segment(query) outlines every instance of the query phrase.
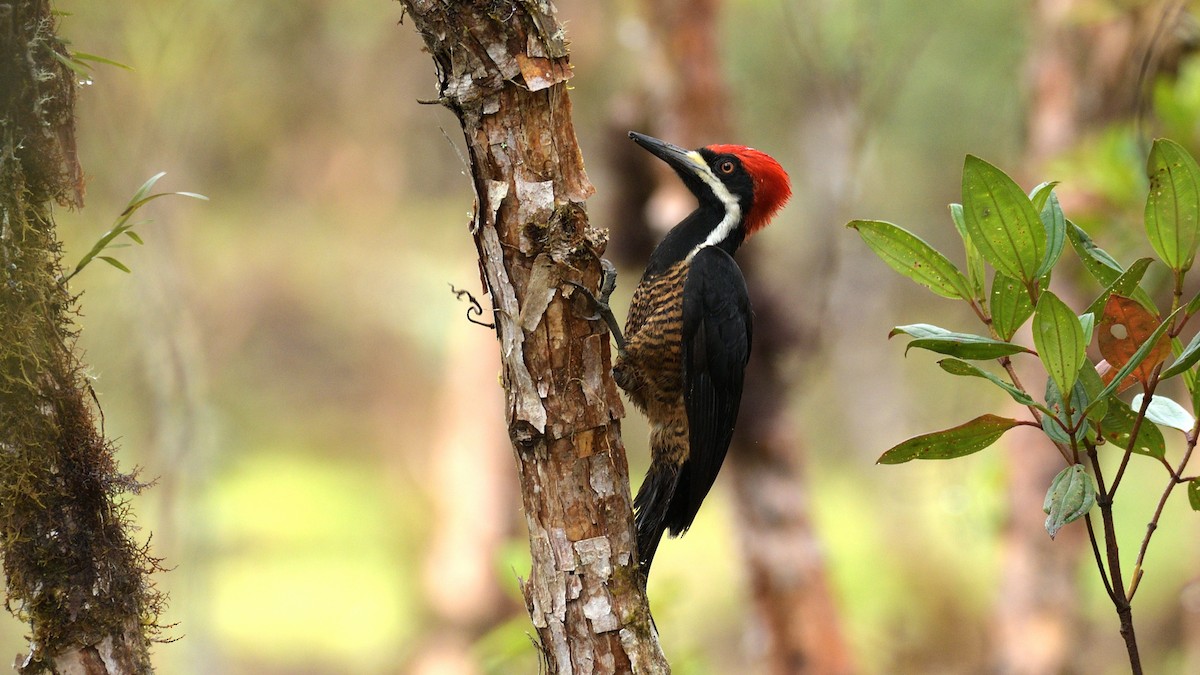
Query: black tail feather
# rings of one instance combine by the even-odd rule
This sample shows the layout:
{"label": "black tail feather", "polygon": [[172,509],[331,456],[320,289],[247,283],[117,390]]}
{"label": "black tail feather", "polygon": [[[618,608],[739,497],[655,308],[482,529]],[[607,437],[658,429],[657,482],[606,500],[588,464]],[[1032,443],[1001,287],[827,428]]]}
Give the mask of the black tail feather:
{"label": "black tail feather", "polygon": [[670,513],[679,480],[679,467],[655,461],[649,470],[635,499],[634,505],[639,565],[644,578],[648,577],[657,548],[667,527],[675,525],[671,522]]}

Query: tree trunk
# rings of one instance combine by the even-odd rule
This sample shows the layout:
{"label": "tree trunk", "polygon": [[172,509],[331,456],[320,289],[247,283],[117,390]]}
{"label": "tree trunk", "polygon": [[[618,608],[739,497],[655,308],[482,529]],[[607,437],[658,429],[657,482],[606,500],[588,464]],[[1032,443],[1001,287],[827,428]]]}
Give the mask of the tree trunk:
{"label": "tree trunk", "polygon": [[637,571],[627,464],[618,429],[623,410],[611,376],[609,336],[586,299],[571,284],[597,288],[606,232],[588,226],[583,202],[594,191],[585,174],[572,123],[566,80],[570,77],[565,38],[549,3],[528,1],[499,3],[403,0],[436,65],[440,102],[456,114],[464,131],[477,203],[471,227],[500,345],[508,431],[515,450],[532,555],[532,571],[522,588],[548,669],[553,673],[668,672]]}
{"label": "tree trunk", "polygon": [[125,494],[142,489],[135,476],[118,472],[111,445],[96,427],[91,390],[79,359],[73,354],[75,306],[64,280],[51,210],[52,203],[82,206],[82,182],[74,144],[74,100],[77,75],[66,65],[70,55],[55,34],[53,18],[46,0],[26,0],[0,5],[0,475],[0,546],[7,588],[6,607],[31,627],[30,653],[17,664],[21,674],[58,673],[76,675],[113,675],[151,672],[148,647],[158,631],[155,618],[163,605],[148,576],[159,567],[146,546],[131,540],[131,517]]}

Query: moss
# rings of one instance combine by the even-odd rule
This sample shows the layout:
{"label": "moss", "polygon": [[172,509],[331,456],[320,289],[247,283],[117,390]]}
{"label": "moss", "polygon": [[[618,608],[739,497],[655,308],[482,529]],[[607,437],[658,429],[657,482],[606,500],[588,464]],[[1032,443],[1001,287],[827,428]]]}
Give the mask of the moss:
{"label": "moss", "polygon": [[31,625],[31,653],[20,671],[27,673],[47,672],[54,656],[69,648],[93,646],[111,636],[115,657],[138,672],[150,672],[148,644],[160,634],[156,621],[164,600],[149,580],[160,562],[129,536],[132,526],[126,496],[143,488],[134,475],[119,472],[111,446],[97,430],[91,392],[73,348],[75,303],[61,280],[60,246],[54,234],[51,204],[79,204],[81,192],[74,152],[74,74],[61,62],[67,53],[55,35],[48,5],[43,1],[0,5],[0,29],[15,38],[0,46],[0,255],[0,549],[6,581],[6,608]]}

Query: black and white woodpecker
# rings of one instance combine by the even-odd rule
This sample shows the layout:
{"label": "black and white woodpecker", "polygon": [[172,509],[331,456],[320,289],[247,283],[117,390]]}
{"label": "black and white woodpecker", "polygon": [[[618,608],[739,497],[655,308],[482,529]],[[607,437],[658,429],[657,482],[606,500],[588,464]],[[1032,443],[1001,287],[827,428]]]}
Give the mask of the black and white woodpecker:
{"label": "black and white woodpecker", "polygon": [[645,135],[630,131],[631,139],[669,165],[698,200],[698,207],[670,231],[652,253],[647,267],[634,293],[623,337],[609,311],[606,316],[618,342],[618,356],[613,372],[615,380],[650,423],[651,465],[634,502],[639,564],[646,578],[664,530],[677,537],[688,529],[715,480],[728,449],[739,410],[745,369],[751,350],[752,312],[745,282],[733,256],[746,238],[766,226],[792,194],[788,176],[776,160],[758,150],[738,145],[711,145],[690,151]]}

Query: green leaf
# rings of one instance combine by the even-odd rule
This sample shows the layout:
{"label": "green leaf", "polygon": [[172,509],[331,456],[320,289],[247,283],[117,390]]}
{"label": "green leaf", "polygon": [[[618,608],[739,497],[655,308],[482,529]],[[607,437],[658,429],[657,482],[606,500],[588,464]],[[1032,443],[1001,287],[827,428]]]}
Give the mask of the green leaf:
{"label": "green leaf", "polygon": [[1200,478],[1196,478],[1188,482],[1188,497],[1191,508],[1196,511],[1200,511]]}
{"label": "green leaf", "polygon": [[1041,293],[1033,318],[1033,340],[1039,355],[1049,374],[1062,392],[1072,391],[1081,366],[1086,360],[1085,353],[1087,345],[1082,326],[1075,312],[1048,290]]}
{"label": "green leaf", "polygon": [[991,381],[1009,394],[1013,400],[1022,405],[1033,406],[1047,413],[1051,412],[1027,394],[1009,382],[972,364],[956,359],[943,359],[937,363],[942,369],[951,374],[961,376],[979,377]]}
{"label": "green leaf", "polygon": [[1143,422],[1139,429],[1136,443],[1130,446],[1130,441],[1137,414],[1130,406],[1120,399],[1113,398],[1108,401],[1108,411],[1101,424],[1101,435],[1109,442],[1122,449],[1129,449],[1136,454],[1159,458],[1165,457],[1165,441],[1161,432],[1157,426]]}
{"label": "green leaf", "polygon": [[135,69],[125,64],[100,56],[84,52],[74,51],[72,54],[72,58],[78,61],[89,61],[113,66],[130,71]]}
{"label": "green leaf", "polygon": [[1147,165],[1150,187],[1145,209],[1145,226],[1151,245],[1162,260],[1175,271],[1186,271],[1192,266],[1200,237],[1200,168],[1186,150],[1174,142],[1166,139],[1157,139],[1152,146]]}
{"label": "green leaf", "polygon": [[131,273],[131,270],[125,265],[113,257],[107,256],[98,256],[98,259],[102,260],[114,267],[126,273]]}
{"label": "green leaf", "polygon": [[998,271],[994,275],[992,283],[990,307],[992,312],[993,326],[1000,338],[1008,341],[1033,314],[1034,308],[1028,293],[1019,281]]}
{"label": "green leaf", "polygon": [[857,230],[867,244],[880,258],[896,271],[942,296],[954,299],[972,297],[968,281],[952,262],[917,236],[894,224],[882,221],[854,220],[847,226]]}
{"label": "green leaf", "polygon": [[951,459],[975,453],[991,445],[1008,430],[1020,424],[1017,420],[987,414],[976,418],[964,424],[948,429],[912,438],[890,449],[881,456],[877,462],[881,464],[897,464],[916,459]]}
{"label": "green leaf", "polygon": [[967,263],[967,276],[974,298],[981,300],[985,299],[985,276],[984,261],[976,246],[971,239],[969,233],[965,228],[962,204],[953,203],[949,205],[953,222],[963,241]]}
{"label": "green leaf", "polygon": [[77,75],[86,78],[90,76],[88,65],[77,61],[61,54],[52,48],[48,49],[52,57],[71,70]]}
{"label": "green leaf", "polygon": [[1189,316],[1195,315],[1200,309],[1200,291],[1187,303],[1185,312]]}
{"label": "green leaf", "polygon": [[908,343],[905,351],[915,347],[959,358],[975,360],[989,360],[1024,352],[1028,353],[1032,350],[1020,345],[976,335],[956,333],[926,323],[895,327],[889,334],[889,339],[900,333],[904,333],[916,338]]}
{"label": "green leaf", "polygon": [[[1088,419],[1098,424],[1104,419],[1108,408],[1108,399],[1097,399],[1105,386],[1101,377],[1090,361],[1085,361],[1079,372],[1076,386],[1074,391],[1078,391],[1082,387],[1084,396],[1080,407],[1086,410]],[[1090,405],[1095,401],[1095,405]]]}
{"label": "green leaf", "polygon": [[1032,287],[1039,275],[1037,271],[1046,256],[1046,232],[1039,215],[1026,195],[1012,179],[995,167],[976,157],[968,155],[965,160],[962,180],[964,224],[982,256],[998,270]]}
{"label": "green leaf", "polygon": [[1066,468],[1054,478],[1044,501],[1044,512],[1049,514],[1044,525],[1052,540],[1063,526],[1084,516],[1095,503],[1095,488],[1090,476],[1081,463]]}
{"label": "green leaf", "polygon": [[[1125,271],[1120,264],[1102,249],[1098,247],[1086,232],[1069,220],[1066,221],[1068,239],[1084,266],[1101,285],[1107,288],[1113,285]],[[1137,288],[1130,297],[1136,300],[1154,314],[1159,314],[1156,305],[1146,292],[1142,288]]]}
{"label": "green leaf", "polygon": [[1038,184],[1029,194],[1029,198],[1036,212],[1042,212],[1050,195],[1054,189],[1059,183],[1059,181],[1048,181]]}
{"label": "green leaf", "polygon": [[[1179,430],[1185,433],[1189,433],[1195,425],[1195,420],[1190,412],[1171,399],[1161,395],[1153,395],[1146,409],[1146,419],[1163,426]],[[1143,394],[1137,394],[1132,398],[1131,405],[1132,410],[1140,410],[1143,402]]]}
{"label": "green leaf", "polygon": [[1124,380],[1136,369],[1156,347],[1163,334],[1168,330],[1172,323],[1174,318],[1183,308],[1177,308],[1155,329],[1147,339],[1137,350],[1130,359],[1118,372],[1110,382],[1092,403],[1091,405],[1095,405],[1097,401],[1106,398],[1116,390]]}
{"label": "green leaf", "polygon": [[123,233],[139,245],[144,245],[144,242],[140,236],[131,230],[128,230]]}
{"label": "green leaf", "polygon": [[1066,234],[1066,224],[1063,212],[1057,196],[1051,191],[1044,207],[1040,209],[1040,218],[1046,232],[1046,249],[1044,258],[1036,273],[1038,277],[1043,276],[1051,271],[1061,256],[1065,244]]}
{"label": "green leaf", "polygon": [[1164,380],[1182,373],[1190,368],[1198,361],[1200,361],[1200,333],[1197,333],[1178,356],[1172,365],[1164,370],[1160,375],[1160,380]]}
{"label": "green leaf", "polygon": [[1079,316],[1078,319],[1082,328],[1086,343],[1090,345],[1095,329],[1095,314],[1088,312]]}
{"label": "green leaf", "polygon": [[[1125,271],[1117,276],[1087,309],[1087,311],[1096,314],[1101,314],[1109,296],[1114,293],[1137,300],[1136,293],[1140,290],[1139,284],[1147,269],[1153,261],[1151,258],[1141,258],[1134,263]],[[1147,307],[1152,313],[1157,314],[1157,308]]]}
{"label": "green leaf", "polygon": [[[1096,440],[1096,433],[1090,422],[1084,422],[1085,411],[1091,400],[1090,396],[1101,388],[1095,385],[1100,379],[1091,363],[1086,363],[1080,370],[1072,388],[1069,404],[1065,401],[1054,379],[1048,378],[1046,384],[1045,398],[1050,414],[1043,417],[1042,430],[1054,441],[1069,446],[1073,445],[1072,436],[1063,428],[1076,429],[1074,436],[1076,440],[1083,439]],[[1087,374],[1088,370],[1096,378],[1094,383]],[[1088,414],[1087,419],[1092,420],[1092,416]]]}

